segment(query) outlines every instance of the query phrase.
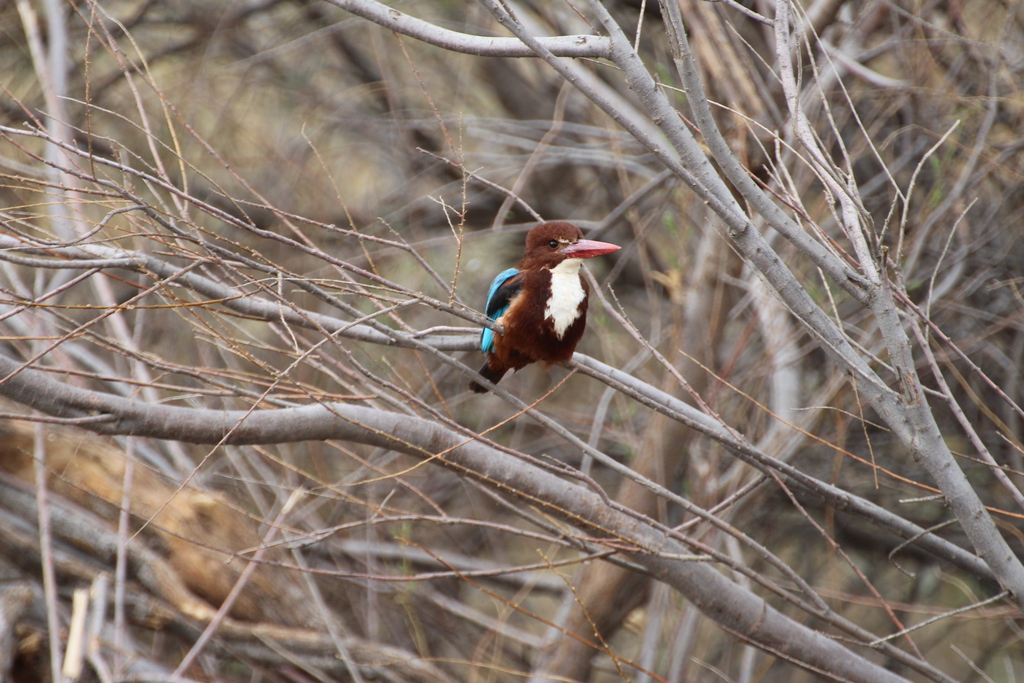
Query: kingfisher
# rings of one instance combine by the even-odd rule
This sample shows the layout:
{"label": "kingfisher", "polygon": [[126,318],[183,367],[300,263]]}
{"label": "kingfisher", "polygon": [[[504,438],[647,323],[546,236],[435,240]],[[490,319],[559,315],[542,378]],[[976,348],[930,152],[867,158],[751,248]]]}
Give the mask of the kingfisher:
{"label": "kingfisher", "polygon": [[[579,270],[583,260],[610,253],[621,248],[617,245],[585,239],[580,228],[566,221],[541,223],[527,234],[525,252],[517,266],[501,272],[490,285],[485,311],[489,319],[502,326],[503,334],[486,328],[482,331],[480,345],[488,360],[478,372],[485,378],[496,384],[510,369],[517,370],[531,363],[542,361],[548,365],[570,359],[585,329],[589,287]],[[489,390],[475,381],[470,384],[471,391],[483,393]]]}

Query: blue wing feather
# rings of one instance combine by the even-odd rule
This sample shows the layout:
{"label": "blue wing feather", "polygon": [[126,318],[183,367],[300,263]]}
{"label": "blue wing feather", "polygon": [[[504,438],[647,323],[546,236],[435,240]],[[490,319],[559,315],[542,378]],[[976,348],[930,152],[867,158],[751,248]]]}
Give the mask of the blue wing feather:
{"label": "blue wing feather", "polygon": [[[521,272],[515,268],[510,268],[497,275],[490,285],[485,310],[486,314],[490,320],[495,321],[503,315],[508,309],[511,301],[521,288],[521,278],[515,279]],[[481,336],[481,350],[486,353],[494,352],[494,331],[488,328],[483,328]]]}
{"label": "blue wing feather", "polygon": [[488,328],[484,328],[481,335],[481,350],[486,353],[490,353],[493,352],[494,346],[494,331]]}

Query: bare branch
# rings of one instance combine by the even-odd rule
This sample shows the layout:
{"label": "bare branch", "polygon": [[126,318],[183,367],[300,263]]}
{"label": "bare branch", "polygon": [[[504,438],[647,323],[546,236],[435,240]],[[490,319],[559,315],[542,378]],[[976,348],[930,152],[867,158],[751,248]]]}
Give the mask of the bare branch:
{"label": "bare branch", "polygon": [[[449,30],[410,16],[373,0],[326,0],[331,4],[393,31],[449,51],[484,57],[535,57],[531,49],[515,38],[478,36]],[[575,35],[539,39],[545,48],[558,57],[579,58],[607,58],[608,48],[608,38],[591,35]]]}
{"label": "bare branch", "polygon": [[[624,554],[682,593],[708,615],[715,615],[722,625],[769,650],[785,652],[797,662],[813,668],[827,668],[855,681],[900,681],[904,679],[870,663],[827,638],[823,638],[773,609],[762,599],[736,585],[702,562],[678,562],[672,555],[689,555],[684,547],[653,528],[637,525],[635,517],[609,509],[600,496],[481,444],[470,441],[429,421],[351,405],[314,406],[278,411],[207,411],[165,406],[145,406],[133,401],[74,389],[26,370],[1,385],[9,397],[55,415],[76,415],[92,410],[113,413],[118,418],[102,428],[103,432],[203,443],[247,443],[337,439],[375,445],[444,464],[501,490],[517,491],[555,514],[593,533],[637,548]],[[0,356],[0,374],[9,375],[16,364]]]}

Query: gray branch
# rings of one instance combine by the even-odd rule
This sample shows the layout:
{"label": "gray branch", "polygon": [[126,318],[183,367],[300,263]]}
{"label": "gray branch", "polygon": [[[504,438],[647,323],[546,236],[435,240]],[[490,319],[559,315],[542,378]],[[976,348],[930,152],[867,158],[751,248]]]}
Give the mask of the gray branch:
{"label": "gray branch", "polygon": [[[10,237],[0,236],[0,259],[40,267],[114,268],[131,270],[174,281],[176,285],[185,287],[237,313],[272,322],[283,320],[291,325],[361,342],[407,348],[430,348],[438,352],[472,351],[478,348],[477,335],[449,335],[421,338],[388,328],[349,322],[330,316],[288,307],[274,301],[240,291],[193,272],[186,272],[153,256],[98,245],[58,248],[30,248]],[[774,471],[788,482],[830,506],[862,518],[906,540],[913,540],[919,547],[983,580],[998,584],[996,576],[981,559],[944,539],[865,499],[814,478],[760,450],[725,425],[681,400],[627,373],[577,352],[573,364],[583,372],[656,411],[709,437],[725,446],[735,457],[764,472]],[[23,257],[15,255],[13,251],[61,257],[66,260]],[[269,435],[259,443],[279,443]],[[0,392],[10,395],[6,384],[0,384]],[[55,408],[41,409],[53,416]],[[96,420],[97,416],[90,412],[87,419]]]}
{"label": "gray branch", "polygon": [[[768,224],[785,236],[854,298],[868,305],[878,322],[898,374],[900,394],[890,389],[865,361],[824,311],[819,307],[763,236],[744,218],[737,219],[738,204],[694,142],[620,28],[598,1],[588,3],[612,38],[611,57],[623,70],[626,80],[650,115],[663,129],[690,171],[680,177],[702,196],[713,195],[708,204],[726,223],[732,243],[764,276],[806,330],[815,337],[833,360],[853,374],[861,392],[939,486],[976,550],[1020,608],[1024,608],[1024,567],[997,529],[979,497],[949,451],[927,403],[915,369],[909,343],[887,283],[874,283],[872,264],[865,264],[866,275],[857,274],[799,231],[793,231],[793,222],[748,182],[743,169],[737,166],[735,179]],[[664,2],[683,78],[700,116],[703,92],[685,42],[685,31],[671,2]],[[776,35],[787,30],[788,5],[784,1],[777,4]],[[711,121],[703,121],[711,147],[722,138]],[[718,149],[723,167],[730,167],[728,146]],[[844,204],[844,219],[856,220],[855,213]],[[694,177],[703,181],[692,186]]]}
{"label": "gray branch", "polygon": [[511,491],[590,534],[635,548],[623,554],[678,591],[718,624],[761,648],[814,670],[828,671],[847,680],[868,683],[898,682],[906,680],[855,654],[821,632],[810,629],[777,611],[761,598],[725,578],[721,573],[703,562],[680,561],[672,556],[690,556],[689,549],[654,527],[609,506],[601,496],[485,444],[467,440],[465,436],[429,420],[349,404],[323,404],[280,410],[218,411],[149,404],[66,385],[0,355],[0,374],[6,378],[0,388],[7,397],[53,416],[77,418],[106,414],[110,420],[89,426],[96,432],[209,444],[255,444],[337,439],[389,449],[422,459],[433,459],[459,473],[506,492]]}
{"label": "gray branch", "polygon": [[[448,30],[408,15],[374,0],[326,0],[331,4],[385,28],[428,44],[450,51],[478,56],[495,57],[536,57],[535,53],[518,38],[479,36]],[[577,35],[543,38],[539,39],[550,52],[560,57],[581,58],[603,58],[608,56],[609,42],[605,37],[590,35]]]}

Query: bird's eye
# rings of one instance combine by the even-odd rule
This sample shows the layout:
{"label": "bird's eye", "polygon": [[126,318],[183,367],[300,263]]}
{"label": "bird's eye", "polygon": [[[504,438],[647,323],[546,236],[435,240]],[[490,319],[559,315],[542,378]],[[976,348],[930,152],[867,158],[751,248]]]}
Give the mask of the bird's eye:
{"label": "bird's eye", "polygon": [[551,240],[549,243],[549,247],[553,248],[557,248],[559,246],[559,242],[556,240]]}

